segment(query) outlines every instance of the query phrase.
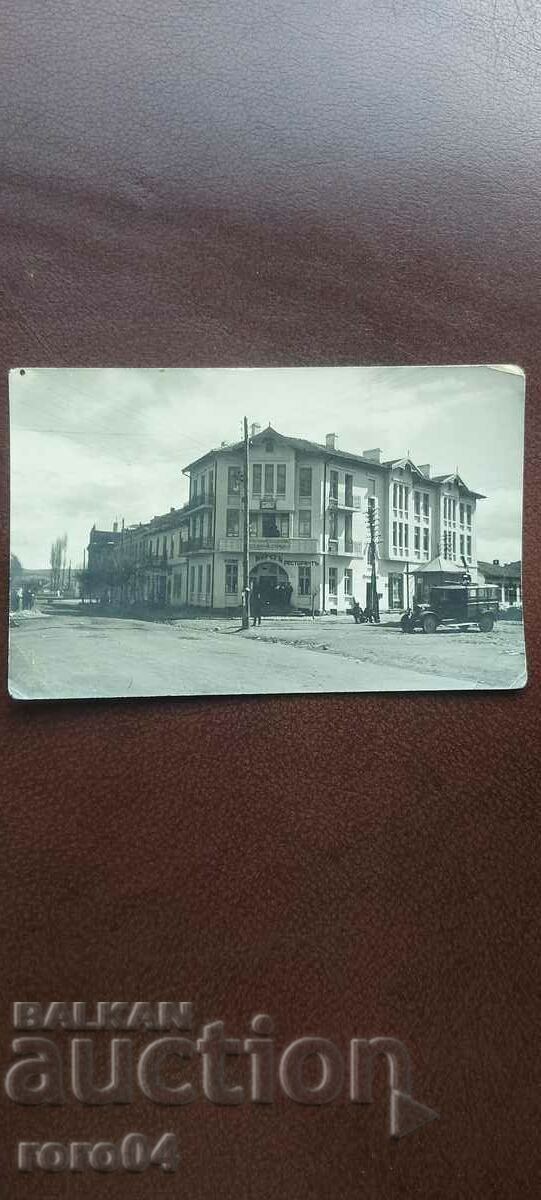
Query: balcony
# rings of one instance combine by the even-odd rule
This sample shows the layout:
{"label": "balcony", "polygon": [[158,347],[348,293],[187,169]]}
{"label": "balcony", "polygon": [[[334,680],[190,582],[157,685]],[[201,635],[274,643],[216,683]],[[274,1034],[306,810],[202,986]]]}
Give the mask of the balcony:
{"label": "balcony", "polygon": [[329,538],[327,543],[328,553],[331,555],[339,555],[351,557],[363,557],[363,545],[361,542],[347,541],[341,542],[337,539],[333,539]]}
{"label": "balcony", "polygon": [[189,552],[213,549],[214,545],[214,540],[212,536],[203,536],[189,539],[183,547]]}
{"label": "balcony", "polygon": [[190,510],[202,507],[212,507],[214,504],[214,492],[200,492],[196,495],[192,496],[185,506],[186,510]]}
{"label": "balcony", "polygon": [[[251,535],[249,545],[251,553],[262,553],[311,555],[319,553],[319,545],[316,538],[284,538],[280,537],[264,538]],[[241,537],[226,537],[218,540],[217,549],[221,551],[234,553],[241,552],[243,548],[243,543]]]}
{"label": "balcony", "polygon": [[358,496],[347,496],[343,499],[331,495],[329,498],[328,505],[329,509],[335,510],[339,509],[349,511],[361,511],[362,507],[362,499]]}

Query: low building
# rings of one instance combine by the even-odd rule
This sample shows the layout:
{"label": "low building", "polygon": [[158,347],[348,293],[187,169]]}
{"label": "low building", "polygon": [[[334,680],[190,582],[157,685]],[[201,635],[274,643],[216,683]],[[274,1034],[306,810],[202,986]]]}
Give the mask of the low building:
{"label": "low building", "polygon": [[520,607],[522,603],[521,561],[502,563],[497,558],[491,562],[478,561],[478,572],[479,578],[483,583],[497,586],[499,590],[499,597],[500,605],[504,610],[514,606]]}

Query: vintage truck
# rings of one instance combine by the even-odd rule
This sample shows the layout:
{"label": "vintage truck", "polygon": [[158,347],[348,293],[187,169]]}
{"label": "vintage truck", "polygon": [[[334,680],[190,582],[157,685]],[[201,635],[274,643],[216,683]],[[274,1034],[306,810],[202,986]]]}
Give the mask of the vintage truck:
{"label": "vintage truck", "polygon": [[470,583],[431,587],[427,599],[419,602],[414,601],[413,606],[404,613],[401,619],[401,628],[404,633],[412,633],[419,628],[425,633],[435,633],[439,626],[457,626],[464,629],[475,624],[483,633],[492,631],[499,610],[498,591],[496,587],[475,585]]}

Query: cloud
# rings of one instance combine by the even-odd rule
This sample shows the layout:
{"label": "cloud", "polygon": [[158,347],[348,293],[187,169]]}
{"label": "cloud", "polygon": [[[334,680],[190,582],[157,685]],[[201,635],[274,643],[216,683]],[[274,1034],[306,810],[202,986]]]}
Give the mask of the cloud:
{"label": "cloud", "polygon": [[243,415],[264,426],[270,422],[282,432],[324,442],[326,432],[337,432],[339,447],[357,452],[379,445],[385,458],[401,457],[408,451],[417,463],[431,463],[434,475],[458,468],[468,484],[488,496],[479,506],[478,537],[480,555],[502,542],[493,556],[520,557],[524,378],[482,367],[328,368],[138,370],[134,369],[28,370],[23,377],[15,372],[10,375],[12,518],[12,545],[23,561],[35,567],[47,565],[50,542],[66,529],[74,561],[81,561],[91,525],[110,528],[114,519],[139,522],[184,502],[188,485],[181,468],[224,440],[240,440]]}

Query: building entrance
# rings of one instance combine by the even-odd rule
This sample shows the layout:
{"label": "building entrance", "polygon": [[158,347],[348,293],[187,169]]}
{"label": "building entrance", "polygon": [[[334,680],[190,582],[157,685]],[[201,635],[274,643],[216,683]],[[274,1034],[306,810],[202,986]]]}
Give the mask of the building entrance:
{"label": "building entrance", "polygon": [[270,561],[257,564],[250,573],[250,581],[251,587],[259,592],[263,607],[282,610],[290,605],[292,590],[288,575],[282,566],[275,562]]}

